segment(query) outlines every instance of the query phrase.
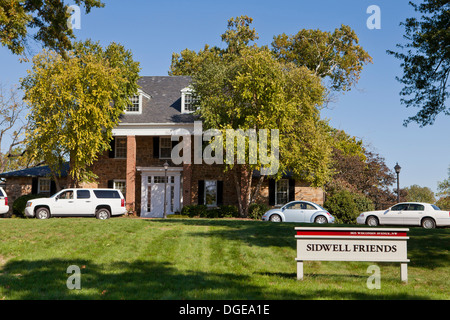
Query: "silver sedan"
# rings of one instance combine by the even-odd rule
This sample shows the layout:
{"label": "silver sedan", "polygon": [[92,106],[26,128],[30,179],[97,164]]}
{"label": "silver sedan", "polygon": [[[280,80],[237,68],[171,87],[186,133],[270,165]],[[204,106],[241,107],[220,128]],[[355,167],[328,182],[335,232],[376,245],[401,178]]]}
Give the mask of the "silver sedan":
{"label": "silver sedan", "polygon": [[292,201],[279,208],[272,209],[266,212],[262,217],[262,221],[283,222],[292,222],[315,223],[333,223],[335,219],[328,211],[317,204],[307,201]]}

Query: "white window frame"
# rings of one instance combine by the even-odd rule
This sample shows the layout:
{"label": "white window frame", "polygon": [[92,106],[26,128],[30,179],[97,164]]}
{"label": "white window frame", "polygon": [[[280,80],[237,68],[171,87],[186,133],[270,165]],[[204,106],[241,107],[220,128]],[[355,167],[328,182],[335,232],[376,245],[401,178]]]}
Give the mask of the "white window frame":
{"label": "white window frame", "polygon": [[[282,206],[285,204],[289,202],[289,179],[281,179],[275,182],[275,206]],[[287,186],[286,191],[286,202],[280,203],[278,197],[278,190],[279,182],[281,182],[282,180],[284,184],[285,182]]]}
{"label": "white window frame", "polygon": [[[38,188],[37,193],[39,194],[41,193],[46,194],[46,193],[50,194],[51,192],[51,179],[49,178],[38,178]],[[48,181],[48,191],[42,191],[41,188],[43,185],[44,180],[46,184]]]}
{"label": "white window frame", "polygon": [[[127,108],[125,110],[125,114],[142,114],[142,110],[143,98],[144,97],[148,99],[152,98],[151,97],[142,91],[143,90],[138,89],[138,94],[132,97],[138,97],[139,99],[138,110],[136,111],[129,111],[128,109],[128,105]],[[131,99],[130,100],[130,104],[132,104]]]}
{"label": "white window frame", "polygon": [[195,103],[195,99],[193,97],[193,90],[191,87],[187,87],[181,90],[181,92],[182,97],[181,98],[181,112],[186,114],[195,112],[195,110],[190,110],[186,109],[186,97],[189,96],[190,96],[192,101],[191,104],[193,104]]}
{"label": "white window frame", "polygon": [[[170,142],[170,150],[172,150],[172,144],[171,137],[160,136],[159,139],[159,159],[171,159],[171,155],[170,155],[167,157],[163,157],[162,154],[161,149],[163,149],[162,144],[162,139],[168,139]],[[165,149],[169,148],[167,147],[163,148]]]}
{"label": "white window frame", "polygon": [[[114,140],[115,145],[114,152],[114,158],[117,159],[126,159],[127,155],[127,137],[115,137],[115,142]],[[125,139],[125,154],[123,157],[121,154],[119,157],[117,151],[123,147],[119,148],[118,147],[118,141],[123,139],[124,141]]]}
{"label": "white window frame", "polygon": [[[208,207],[216,207],[217,205],[218,189],[217,180],[204,180],[204,204]],[[207,204],[207,200],[206,202],[207,196],[207,183],[209,182],[213,182],[215,187],[215,199],[214,203],[210,204]]]}
{"label": "white window frame", "polygon": [[[131,114],[141,114],[142,112],[142,97],[139,93],[138,95],[134,95],[134,96],[130,98],[130,103],[131,104],[127,105],[126,113]],[[134,99],[137,98],[138,100],[138,104],[137,102],[138,107],[137,110],[129,110],[128,107],[131,106],[135,107],[135,103],[131,100]]]}

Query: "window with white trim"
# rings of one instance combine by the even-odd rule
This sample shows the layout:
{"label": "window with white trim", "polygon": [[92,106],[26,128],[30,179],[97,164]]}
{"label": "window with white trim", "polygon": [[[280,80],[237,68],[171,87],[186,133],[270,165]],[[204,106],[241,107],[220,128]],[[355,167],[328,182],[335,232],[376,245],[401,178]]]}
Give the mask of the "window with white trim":
{"label": "window with white trim", "polygon": [[281,179],[277,181],[276,180],[275,197],[275,205],[283,205],[287,203],[288,202],[289,190],[289,180],[287,179]]}
{"label": "window with white trim", "polygon": [[115,154],[115,158],[126,158],[127,156],[127,138],[125,137],[115,137],[115,146],[114,150]]}
{"label": "window with white trim", "polygon": [[134,95],[134,96],[130,98],[130,104],[128,104],[126,111],[128,113],[140,113],[141,107],[141,99],[140,95]]}
{"label": "window with white trim", "polygon": [[185,96],[184,111],[187,112],[194,112],[195,110],[194,104],[194,100],[192,94],[186,94]]}
{"label": "window with white trim", "polygon": [[182,106],[181,110],[183,114],[184,113],[191,113],[195,111],[196,109],[195,103],[197,102],[197,99],[195,98],[194,97],[192,88],[188,87],[181,90],[182,96],[181,102]]}
{"label": "window with white trim", "polygon": [[171,157],[172,146],[172,142],[170,137],[160,137],[160,141],[159,145],[160,149],[159,151],[160,159],[170,159]]}

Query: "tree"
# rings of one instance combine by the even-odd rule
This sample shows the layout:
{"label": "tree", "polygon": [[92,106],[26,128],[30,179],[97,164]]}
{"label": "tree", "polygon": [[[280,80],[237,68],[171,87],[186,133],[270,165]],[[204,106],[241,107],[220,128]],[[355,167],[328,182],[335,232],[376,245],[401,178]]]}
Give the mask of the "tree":
{"label": "tree", "polygon": [[449,165],[448,172],[448,178],[438,183],[438,191],[437,195],[439,196],[450,197],[450,167]]}
{"label": "tree", "polygon": [[[358,193],[367,197],[374,203],[377,208],[384,208],[395,203],[396,197],[390,189],[395,181],[395,175],[386,165],[383,157],[363,145],[363,141],[351,136],[341,130],[331,129],[333,140],[332,163],[333,175],[330,181],[326,186],[327,197],[332,195],[342,190],[347,190],[353,193]],[[404,197],[402,190],[401,191],[401,197]]]}
{"label": "tree", "polygon": [[5,90],[4,86],[0,86],[0,172],[2,172],[19,169],[26,165],[23,160],[25,159],[22,143],[23,143],[24,134],[27,124],[25,120],[25,115],[28,110],[27,106],[21,99],[18,89],[14,87],[9,90]]}
{"label": "tree", "polygon": [[123,46],[113,43],[104,50],[99,44],[88,41],[75,43],[72,51],[68,52],[68,61],[53,51],[44,51],[33,58],[33,69],[22,82],[26,99],[30,105],[29,128],[27,132],[27,147],[35,157],[41,157],[50,167],[56,177],[62,162],[70,159],[70,174],[76,186],[81,182],[88,181],[95,177],[88,167],[97,159],[99,153],[110,149],[111,131],[118,123],[119,117],[129,103],[129,98],[137,93],[139,73],[139,63],[134,61],[130,51],[125,50]]}
{"label": "tree", "polygon": [[[313,75],[305,67],[299,68],[291,64],[287,65],[276,60],[267,48],[248,47],[242,48],[239,56],[217,62],[203,64],[202,69],[193,76],[193,89],[200,98],[199,113],[207,129],[217,129],[223,132],[227,129],[243,130],[241,131],[254,130],[257,134],[260,129],[279,129],[279,146],[280,154],[278,175],[290,168],[295,176],[316,185],[322,185],[328,177],[329,149],[327,142],[328,136],[316,106],[322,102],[323,90],[319,78]],[[252,193],[252,178],[253,170],[262,170],[263,164],[259,156],[257,162],[252,164],[249,160],[250,155],[246,153],[246,161],[233,170],[241,215],[247,216],[249,207],[264,178],[262,174],[254,193]],[[237,159],[227,165],[232,169],[237,163]],[[268,141],[268,149],[272,149],[271,140]],[[222,143],[226,146],[228,141],[224,139]],[[246,145],[250,141],[247,136]]]}
{"label": "tree", "polygon": [[[31,38],[42,43],[46,47],[61,54],[65,57],[66,51],[72,49],[72,44],[70,39],[74,37],[72,30],[68,27],[67,22],[70,16],[68,12],[68,7],[62,0],[2,0],[0,3],[0,41],[2,45],[7,47],[13,54],[23,54],[30,36],[29,29],[37,29],[36,33]],[[104,7],[104,4],[99,0],[73,0],[78,6],[84,5],[87,14],[94,7]]]}
{"label": "tree", "polygon": [[[373,61],[370,55],[358,44],[359,40],[355,32],[348,26],[343,25],[332,33],[319,30],[302,29],[295,35],[289,36],[284,33],[274,37],[271,50],[276,59],[284,63],[291,62],[298,66],[304,66],[316,75],[323,79],[329,79],[330,84],[328,89],[336,92],[341,91],[348,91],[358,81],[364,65]],[[197,53],[188,49],[183,50],[181,54],[173,53],[169,75],[192,75],[197,71],[203,60],[217,61],[226,53],[239,54],[241,49],[258,39],[258,35],[254,29],[250,28],[253,19],[247,16],[234,17],[228,21],[228,29],[221,37],[223,41],[227,43],[227,47],[223,49],[216,47],[211,48],[207,45]]]}
{"label": "tree", "polygon": [[369,55],[362,47],[358,45],[359,40],[356,34],[349,26],[341,25],[340,29],[335,29],[333,33],[319,30],[314,30],[302,29],[295,35],[288,36],[284,33],[275,37],[272,45],[275,56],[285,62],[292,62],[299,66],[305,66],[315,74],[323,79],[329,79],[330,83],[329,88],[334,91],[348,91],[359,79],[364,64],[371,63],[372,59]]}
{"label": "tree", "polygon": [[224,59],[228,59],[234,55],[239,55],[241,49],[247,47],[251,41],[257,40],[258,36],[255,30],[249,27],[253,21],[252,17],[244,16],[240,16],[235,18],[230,18],[228,21],[227,31],[221,35],[221,40],[228,44],[226,48],[222,49],[216,46],[212,47],[206,44],[203,49],[198,52],[185,48],[180,54],[176,53],[172,53],[172,60],[169,72],[169,75],[193,75],[198,72],[205,61],[212,62],[219,62]]}
{"label": "tree", "polygon": [[345,223],[352,224],[356,223],[356,218],[361,212],[370,211],[374,210],[374,206],[371,200],[365,196],[359,193],[353,192],[348,191],[350,190],[343,189],[334,193],[325,200],[324,206],[336,219],[336,223]]}
{"label": "tree", "polygon": [[436,205],[442,209],[450,210],[450,167],[449,165],[448,174],[448,178],[443,181],[438,183],[438,191],[437,195],[439,199],[436,203]]}
{"label": "tree", "polygon": [[418,113],[404,121],[405,126],[411,122],[417,122],[421,127],[433,124],[438,114],[450,115],[450,109],[447,100],[449,96],[448,87],[448,80],[450,73],[450,56],[449,52],[450,34],[450,5],[448,0],[426,0],[419,5],[410,2],[414,9],[422,14],[421,19],[409,18],[401,25],[405,26],[405,38],[409,43],[396,45],[402,50],[398,52],[388,50],[387,52],[402,61],[403,77],[396,79],[404,85],[400,93],[402,97],[401,102],[408,107],[415,107],[420,109]]}
{"label": "tree", "polygon": [[412,201],[429,203],[433,204],[436,200],[434,194],[434,193],[430,188],[426,187],[421,187],[418,185],[412,185],[412,186],[405,188],[407,193],[406,201]]}
{"label": "tree", "polygon": [[[296,178],[310,182],[314,186],[323,186],[330,176],[330,157],[331,153],[329,127],[320,117],[319,107],[324,103],[326,90],[322,82],[324,74],[320,74],[308,64],[300,64],[278,55],[276,50],[271,50],[266,46],[260,47],[253,43],[258,37],[256,31],[251,27],[252,19],[246,16],[242,16],[228,20],[228,28],[221,38],[228,46],[223,49],[206,46],[198,52],[186,49],[179,54],[173,53],[169,75],[189,75],[193,77],[193,88],[199,99],[198,112],[207,128],[244,130],[279,129],[279,172],[275,175],[278,179],[284,171],[290,170]],[[261,162],[250,166],[248,160],[245,165],[241,165],[234,171],[241,215],[246,216],[254,195],[264,178],[262,174],[252,196],[252,170],[261,168]],[[341,63],[349,72],[343,75],[335,90],[343,89],[357,80],[358,66],[360,62],[357,57]],[[341,46],[347,45],[349,58],[354,42],[344,36],[337,36],[332,45]],[[318,54],[320,49],[311,45],[309,49]],[[318,34],[312,34],[313,40],[320,40]]]}

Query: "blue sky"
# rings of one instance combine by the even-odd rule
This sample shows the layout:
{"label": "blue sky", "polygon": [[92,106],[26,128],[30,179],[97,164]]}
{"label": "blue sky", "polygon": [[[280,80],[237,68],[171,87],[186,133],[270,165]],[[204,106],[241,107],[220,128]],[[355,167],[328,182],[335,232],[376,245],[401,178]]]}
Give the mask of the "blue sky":
{"label": "blue sky", "polygon": [[[373,57],[373,64],[366,66],[357,85],[351,91],[339,96],[337,101],[322,111],[323,117],[330,119],[331,125],[363,140],[365,144],[385,158],[387,165],[392,169],[397,161],[402,167],[400,178],[401,188],[414,184],[429,187],[436,192],[437,182],[447,178],[447,170],[450,164],[450,145],[448,141],[450,117],[440,115],[434,125],[421,128],[412,122],[408,127],[403,127],[403,120],[417,112],[406,108],[400,102],[399,92],[403,86],[394,77],[401,76],[400,61],[386,54],[386,50],[395,48],[396,43],[403,42],[404,29],[398,23],[415,14],[407,0],[390,1],[386,0],[319,0],[315,1],[291,0],[268,1],[264,0],[217,1],[205,0],[173,0],[157,1],[139,0],[121,1],[105,0],[105,8],[93,10],[86,16],[82,8],[81,30],[75,30],[75,34],[79,40],[90,38],[106,45],[113,41],[120,43],[133,52],[135,59],[141,62],[141,75],[167,75],[172,53],[186,49],[199,50],[206,44],[223,46],[220,36],[226,29],[227,19],[241,15],[248,15],[254,19],[253,26],[259,34],[258,45],[270,44],[274,36],[282,33],[293,34],[304,28],[332,31],[344,23],[355,30],[363,47]],[[32,65],[28,63],[18,63],[18,56],[14,56],[5,48],[0,46],[0,84],[16,85]],[[366,23],[371,14],[365,12],[370,5],[378,5],[381,11],[381,29],[368,29]],[[34,53],[39,52],[39,46],[34,46]]]}

